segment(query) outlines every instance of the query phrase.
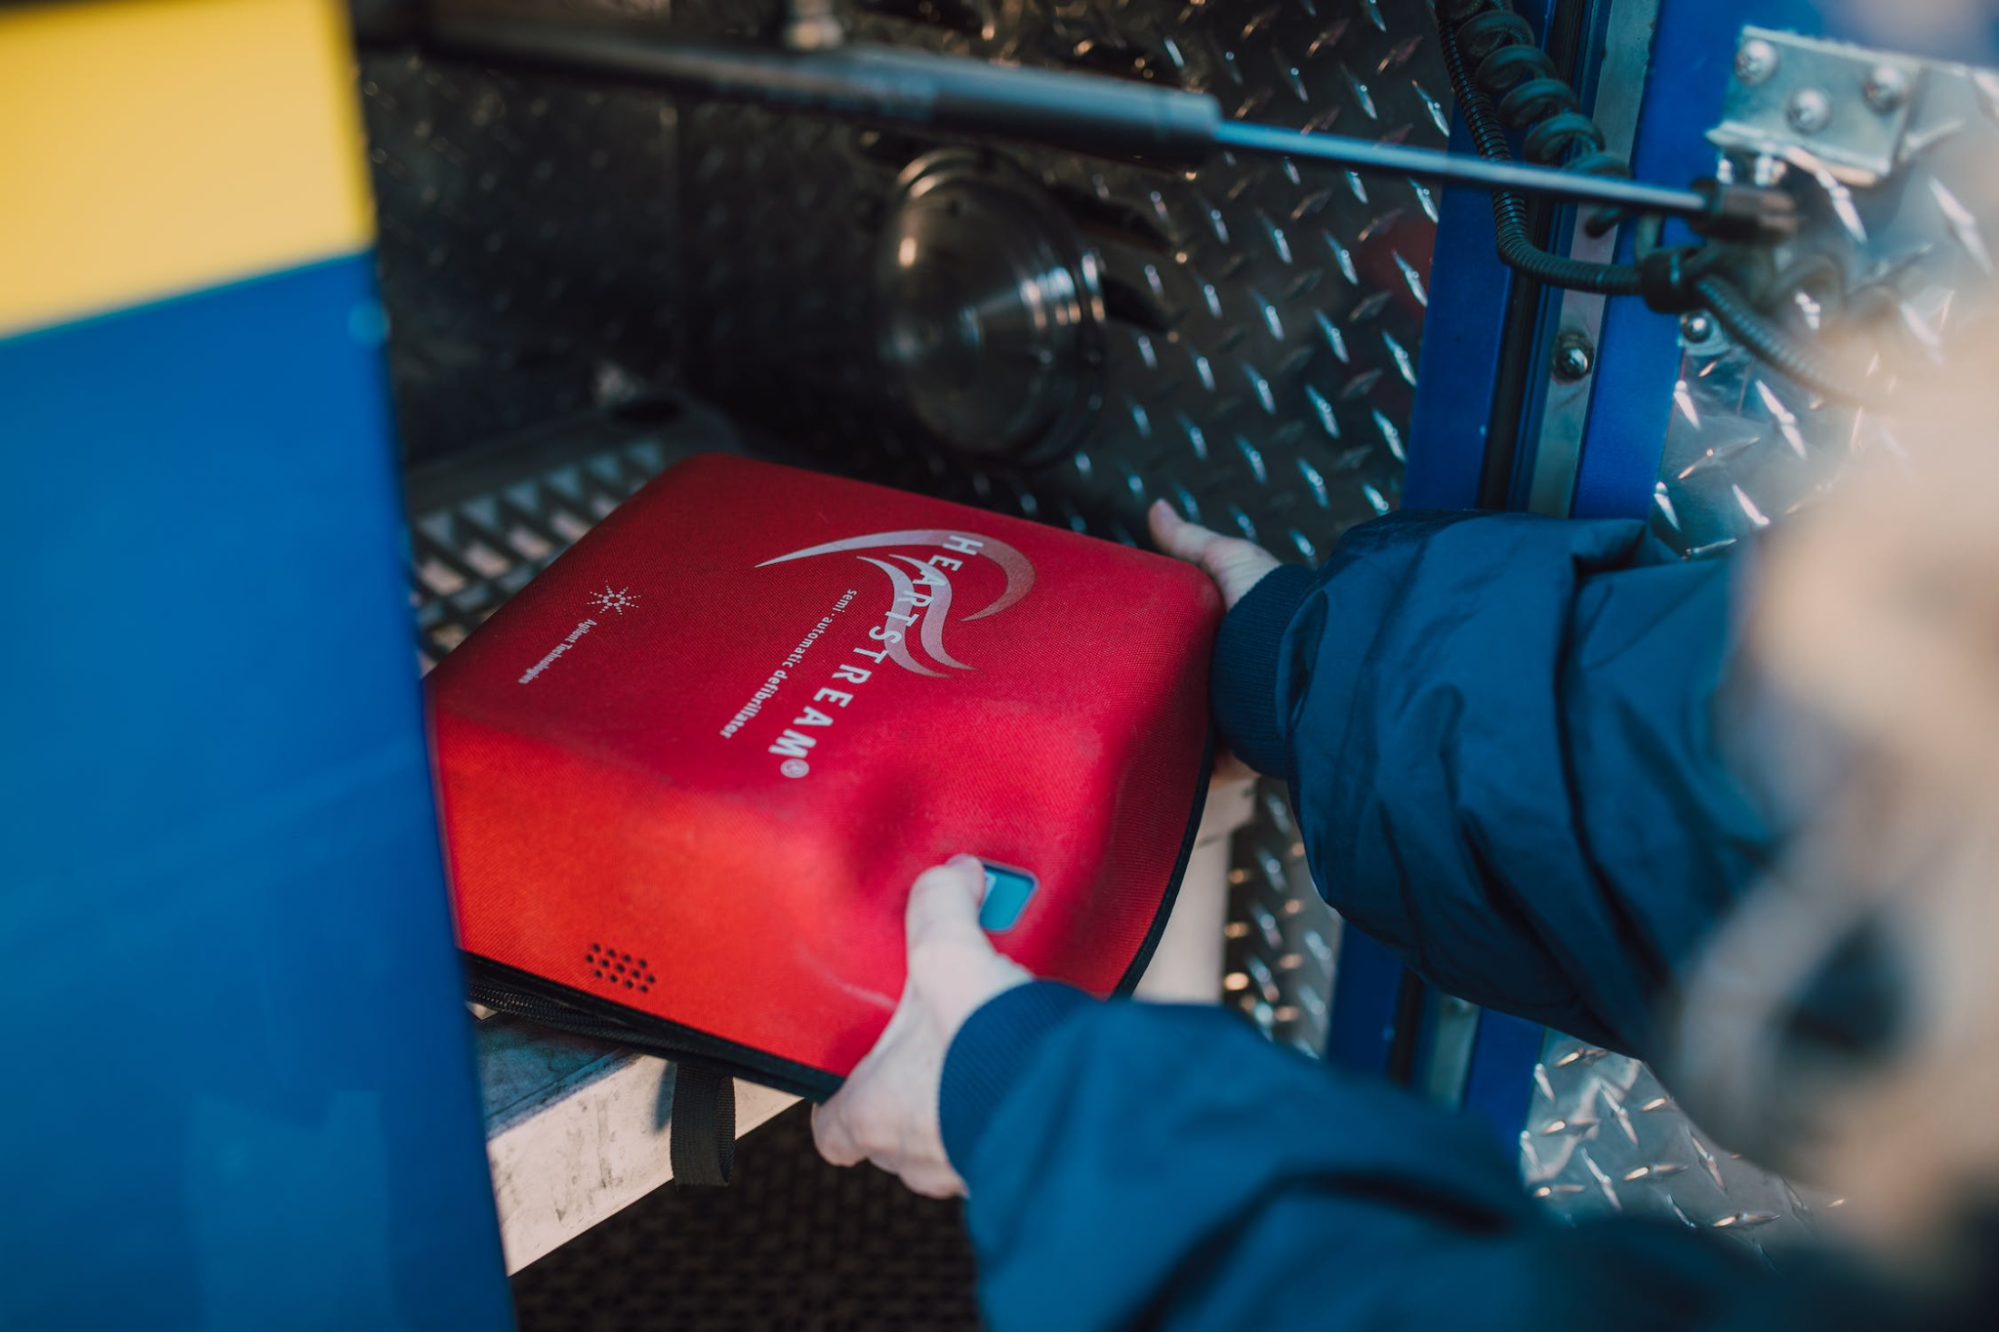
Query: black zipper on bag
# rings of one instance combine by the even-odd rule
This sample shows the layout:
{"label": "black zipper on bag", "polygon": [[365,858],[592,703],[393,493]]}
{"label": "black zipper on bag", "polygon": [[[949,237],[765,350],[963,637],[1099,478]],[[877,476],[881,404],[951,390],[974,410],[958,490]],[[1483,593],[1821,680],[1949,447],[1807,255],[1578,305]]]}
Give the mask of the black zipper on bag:
{"label": "black zipper on bag", "polygon": [[831,1072],[780,1057],[605,1000],[478,955],[465,954],[469,970],[468,993],[472,1000],[500,1012],[597,1040],[608,1041],[681,1063],[699,1062],[737,1077],[819,1102],[831,1096],[845,1080]]}

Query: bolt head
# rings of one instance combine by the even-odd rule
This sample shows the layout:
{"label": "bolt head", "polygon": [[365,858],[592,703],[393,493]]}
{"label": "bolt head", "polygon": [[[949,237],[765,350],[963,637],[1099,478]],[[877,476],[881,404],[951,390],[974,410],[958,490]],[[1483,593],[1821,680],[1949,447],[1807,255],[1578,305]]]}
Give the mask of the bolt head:
{"label": "bolt head", "polygon": [[1711,316],[1701,310],[1685,313],[1681,318],[1680,325],[1682,337],[1687,343],[1697,344],[1706,342],[1715,333],[1715,326]]}
{"label": "bolt head", "polygon": [[1805,87],[1794,93],[1786,105],[1786,117],[1792,127],[1802,133],[1815,133],[1825,128],[1832,118],[1833,106],[1831,98],[1823,90],[1813,87]]}
{"label": "bolt head", "polygon": [[1589,374],[1593,368],[1593,355],[1589,345],[1580,341],[1566,341],[1557,347],[1554,355],[1553,372],[1558,379],[1569,382],[1580,380]]}
{"label": "bolt head", "polygon": [[787,23],[783,31],[784,46],[793,51],[808,52],[833,50],[843,45],[845,36],[844,30],[837,16],[828,13],[803,15]]}
{"label": "bolt head", "polygon": [[1779,55],[1773,44],[1764,39],[1751,39],[1739,47],[1734,66],[1737,79],[1746,84],[1759,84],[1767,80],[1775,71],[1779,62]]}
{"label": "bolt head", "polygon": [[1895,65],[1879,64],[1870,70],[1863,83],[1863,94],[1869,106],[1879,113],[1886,114],[1896,111],[1908,101],[1911,91],[1910,80],[1906,71]]}

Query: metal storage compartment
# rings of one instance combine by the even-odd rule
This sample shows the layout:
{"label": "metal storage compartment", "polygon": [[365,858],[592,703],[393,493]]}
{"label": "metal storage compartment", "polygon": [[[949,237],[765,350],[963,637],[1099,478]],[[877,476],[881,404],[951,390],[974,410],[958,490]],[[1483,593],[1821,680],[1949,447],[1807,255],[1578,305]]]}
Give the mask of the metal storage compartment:
{"label": "metal storage compartment", "polygon": [[[1130,542],[1153,498],[1300,561],[1318,562],[1344,529],[1402,504],[1442,192],[1419,181],[1223,155],[1195,171],[1165,171],[1006,143],[922,136],[397,52],[363,61],[396,392],[411,469],[423,651],[434,659],[594,518],[690,441],[765,453]],[[854,38],[1213,92],[1231,116],[1412,145],[1445,147],[1453,109],[1428,4],[1391,0],[1251,6],[887,0],[838,8]],[[1549,1033],[1520,1135],[1523,1175],[1557,1212],[1652,1211],[1766,1243],[1809,1229],[1811,1209],[1792,1187],[1713,1146],[1639,1065]],[[1830,480],[1802,462],[1868,424],[1771,376],[1711,326],[1689,318],[1653,515],[1662,537],[1694,556],[1714,553]],[[1280,785],[1263,783],[1233,843],[1223,994],[1268,1035],[1318,1055],[1327,1044],[1341,929],[1312,889]],[[1658,7],[1621,0],[1591,33],[1566,32],[1581,69],[1630,86],[1598,95],[1598,117],[1631,148],[1641,92],[1675,75],[1645,68]],[[1545,373],[1520,483],[1537,507],[1567,509],[1589,406],[1589,359]],[[1975,222],[1934,255],[1935,217],[1913,215],[1884,236],[1846,238],[1886,256],[1919,248],[1937,274],[1909,295],[1911,327],[1926,328],[1976,261]],[[1451,1100],[1462,1098],[1478,1012],[1447,997],[1428,997],[1406,1077]],[[582,9],[642,14],[672,36],[769,39],[781,21],[777,8],[699,0],[671,8],[603,3]],[[1555,314],[1568,336],[1602,339],[1605,311],[1571,294]],[[1940,199],[1961,145],[1918,192]],[[1643,432],[1645,416],[1613,401],[1601,415]],[[541,444],[492,447],[532,428]]]}

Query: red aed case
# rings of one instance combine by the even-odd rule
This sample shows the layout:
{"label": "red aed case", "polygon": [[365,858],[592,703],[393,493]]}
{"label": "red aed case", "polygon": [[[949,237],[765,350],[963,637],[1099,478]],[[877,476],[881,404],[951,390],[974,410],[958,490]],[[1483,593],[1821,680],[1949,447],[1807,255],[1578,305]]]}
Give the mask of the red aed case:
{"label": "red aed case", "polygon": [[477,999],[562,1026],[631,1043],[811,1096],[828,1095],[878,1037],[903,987],[905,895],[917,874],[959,851],[990,866],[987,922],[997,946],[1034,972],[1105,994],[1134,982],[1157,938],[1185,865],[1208,771],[1207,664],[1221,604],[1208,578],[1182,563],[1054,528],[864,484],[722,455],[678,463],[618,508],[448,657],[427,681],[452,891]]}

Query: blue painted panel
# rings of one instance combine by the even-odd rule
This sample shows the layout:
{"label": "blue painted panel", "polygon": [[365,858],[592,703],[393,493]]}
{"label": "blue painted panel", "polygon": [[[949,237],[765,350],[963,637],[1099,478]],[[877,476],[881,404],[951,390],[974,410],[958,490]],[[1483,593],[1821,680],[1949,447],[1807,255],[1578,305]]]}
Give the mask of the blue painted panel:
{"label": "blue painted panel", "polygon": [[1380,943],[1349,925],[1343,930],[1329,1023],[1326,1059],[1341,1068],[1369,1074],[1386,1074],[1397,1034],[1396,1019],[1404,969],[1399,959]]}
{"label": "blue painted panel", "polygon": [[[1416,391],[1412,410],[1403,499],[1407,508],[1470,508],[1476,505],[1500,360],[1504,314],[1515,290],[1516,277],[1497,257],[1491,197],[1485,190],[1451,186],[1439,191],[1439,224],[1434,245]],[[1544,31],[1554,0],[1516,0],[1513,6],[1539,34]],[[1448,150],[1456,154],[1477,156],[1462,115],[1454,110]]]}
{"label": "blue painted panel", "polygon": [[[1610,300],[1600,335],[1590,418],[1585,431],[1571,513],[1579,517],[1643,517],[1649,510],[1662,452],[1678,364],[1676,319],[1653,312],[1636,298]],[[1742,0],[1671,0],[1661,5],[1631,161],[1638,179],[1678,185],[1714,173],[1715,153],[1703,134],[1718,121],[1740,28],[1747,22],[1816,34],[1818,22],[1810,4],[1787,0],[1772,4],[1744,4]],[[1629,261],[1629,227],[1617,257]]]}
{"label": "blue painted panel", "polygon": [[502,1326],[511,1317],[484,1154],[466,1011],[443,885],[408,614],[400,504],[369,258],[359,255],[0,343],[0,420],[11,505],[0,678],[0,793],[9,857],[0,911],[0,1006],[8,1016],[9,1091],[0,1108],[6,1154],[0,1325]]}
{"label": "blue painted panel", "polygon": [[1508,1149],[1517,1146],[1532,1097],[1532,1073],[1548,1030],[1543,1025],[1488,1009],[1482,1012],[1466,1081],[1463,1110],[1488,1125]]}
{"label": "blue painted panel", "polygon": [[[1450,186],[1439,192],[1439,222],[1432,258],[1429,307],[1425,316],[1404,483],[1404,504],[1410,508],[1472,508],[1476,503],[1499,359],[1502,320],[1516,278],[1498,258],[1490,196],[1481,190]],[[1462,117],[1454,115],[1449,151],[1476,155]]]}

